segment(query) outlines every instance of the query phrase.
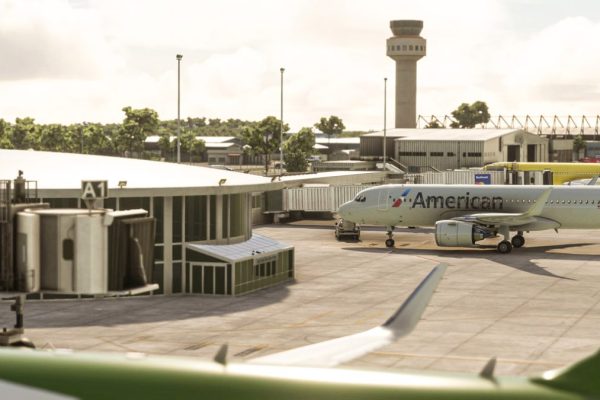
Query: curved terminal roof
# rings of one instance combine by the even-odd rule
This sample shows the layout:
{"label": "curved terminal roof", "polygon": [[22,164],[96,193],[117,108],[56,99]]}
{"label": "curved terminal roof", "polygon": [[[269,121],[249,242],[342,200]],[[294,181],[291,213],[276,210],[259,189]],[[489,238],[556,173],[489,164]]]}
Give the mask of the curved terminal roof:
{"label": "curved terminal roof", "polygon": [[[211,168],[164,162],[115,157],[25,150],[0,150],[0,179],[15,179],[19,170],[23,170],[25,179],[37,181],[37,187],[42,193],[46,190],[64,190],[66,195],[79,197],[82,180],[107,180],[110,191],[118,191],[120,196],[130,196],[149,195],[149,189],[154,196],[162,190],[168,190],[168,195],[192,194],[196,192],[203,194],[234,193],[253,191],[275,190],[281,188],[282,184],[261,176]],[[119,189],[119,182],[127,181],[124,188]]]}
{"label": "curved terminal roof", "polygon": [[[80,197],[82,180],[107,180],[111,197],[170,196],[222,194],[271,191],[301,185],[306,183],[351,184],[382,181],[386,173],[379,171],[336,171],[313,174],[291,175],[280,177],[267,177],[226,170],[166,162],[142,160],[129,158],[24,150],[10,150],[0,149],[0,179],[11,180],[17,177],[19,169],[23,171],[25,180],[36,181],[39,197]],[[120,182],[127,182],[122,188],[118,187]]]}

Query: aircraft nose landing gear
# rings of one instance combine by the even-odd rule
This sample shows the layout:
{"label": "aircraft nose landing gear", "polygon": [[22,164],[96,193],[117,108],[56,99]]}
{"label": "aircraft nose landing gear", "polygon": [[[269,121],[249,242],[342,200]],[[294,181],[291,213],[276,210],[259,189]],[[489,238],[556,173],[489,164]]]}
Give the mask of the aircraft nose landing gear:
{"label": "aircraft nose landing gear", "polygon": [[386,247],[390,248],[395,246],[395,241],[393,238],[393,233],[394,227],[392,226],[387,226],[386,229],[388,238],[385,242]]}
{"label": "aircraft nose landing gear", "polygon": [[502,254],[506,254],[511,252],[513,247],[511,243],[512,242],[510,242],[506,240],[502,240],[497,246],[497,251]]}
{"label": "aircraft nose landing gear", "polygon": [[498,231],[500,234],[504,236],[504,240],[501,241],[497,246],[497,251],[502,254],[506,254],[511,252],[513,247],[513,246],[509,240],[510,236],[510,234],[508,226],[501,226],[499,230]]}

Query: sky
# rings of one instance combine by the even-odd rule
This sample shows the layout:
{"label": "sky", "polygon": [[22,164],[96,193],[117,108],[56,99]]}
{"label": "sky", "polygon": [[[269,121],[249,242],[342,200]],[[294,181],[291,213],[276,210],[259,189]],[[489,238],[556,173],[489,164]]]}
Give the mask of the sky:
{"label": "sky", "polygon": [[385,55],[390,20],[417,19],[425,21],[421,36],[427,39],[427,56],[418,62],[417,114],[444,116],[464,102],[486,101],[492,115],[600,115],[600,2],[589,0],[450,0],[367,0],[196,0],[141,1],[127,0],[0,0],[0,118],[13,122],[16,117],[33,117],[38,123],[119,122],[123,119],[122,107],[153,108],[162,120],[177,118],[177,54],[181,54],[181,117],[234,118],[253,120],[280,115],[281,67],[285,68],[283,75],[284,120],[294,130],[313,125],[323,116],[336,115],[342,118],[348,130],[380,130],[383,126],[384,77],[388,78],[388,127],[393,126],[394,62]]}

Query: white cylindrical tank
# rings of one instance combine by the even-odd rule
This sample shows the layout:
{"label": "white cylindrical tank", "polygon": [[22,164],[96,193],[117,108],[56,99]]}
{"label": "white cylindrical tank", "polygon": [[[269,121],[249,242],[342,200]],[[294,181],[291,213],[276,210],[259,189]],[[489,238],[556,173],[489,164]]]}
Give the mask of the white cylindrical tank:
{"label": "white cylindrical tank", "polygon": [[26,292],[34,292],[40,290],[40,219],[39,215],[28,212],[18,212],[17,218],[16,254],[15,254],[17,269],[17,286],[18,290]]}

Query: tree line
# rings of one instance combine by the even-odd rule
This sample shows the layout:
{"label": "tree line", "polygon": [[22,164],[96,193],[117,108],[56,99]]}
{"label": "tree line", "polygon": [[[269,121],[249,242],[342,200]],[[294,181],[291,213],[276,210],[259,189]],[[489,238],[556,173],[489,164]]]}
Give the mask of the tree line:
{"label": "tree line", "polygon": [[[149,108],[135,109],[129,106],[122,109],[125,115],[122,123],[103,124],[99,123],[77,123],[68,125],[56,124],[37,124],[33,118],[16,118],[14,125],[0,118],[0,148],[9,149],[25,149],[145,158],[159,158],[170,160],[175,158],[177,142],[174,138],[178,131],[178,120],[160,120],[157,112]],[[315,135],[313,128],[323,133],[329,138],[333,136],[354,136],[362,132],[344,132],[345,127],[341,118],[333,116],[323,117],[311,127],[304,127],[294,134],[288,134],[289,126],[273,116],[269,116],[259,121],[248,121],[237,119],[186,118],[180,121],[180,139],[181,153],[187,156],[189,161],[205,152],[205,144],[198,136],[233,136],[240,139],[245,154],[260,157],[264,163],[266,175],[271,161],[271,155],[279,153],[282,146],[287,172],[304,172],[308,165],[307,158],[314,153]],[[486,102],[477,101],[472,104],[462,103],[452,114],[456,121],[452,123],[451,128],[472,128],[489,120],[490,116]],[[145,151],[146,138],[151,135],[159,136],[157,144],[161,154]],[[439,128],[444,127],[436,121],[432,121],[426,128]],[[281,135],[285,138],[282,144],[280,140]]]}
{"label": "tree line", "polygon": [[[47,151],[146,158],[162,158],[172,161],[176,152],[178,125],[177,120],[160,120],[157,112],[149,108],[135,109],[129,106],[122,109],[125,115],[122,123],[103,124],[99,123],[49,124],[39,124],[31,117],[17,118],[13,124],[0,118],[0,149],[29,149]],[[265,163],[265,172],[268,172],[271,155],[278,152],[281,145],[280,134],[284,134],[284,161],[289,172],[305,171],[307,167],[307,157],[313,154],[315,140],[314,127],[329,137],[342,134],[345,127],[341,119],[337,116],[323,117],[312,127],[304,127],[294,134],[288,134],[289,126],[273,116],[269,116],[260,121],[248,121],[237,119],[186,118],[180,121],[180,140],[181,152],[189,157],[190,162],[194,155],[201,155],[205,150],[205,144],[198,136],[233,136],[240,139],[245,153],[254,156],[261,156]],[[159,136],[158,145],[160,156],[145,150],[146,139],[152,135]]]}

